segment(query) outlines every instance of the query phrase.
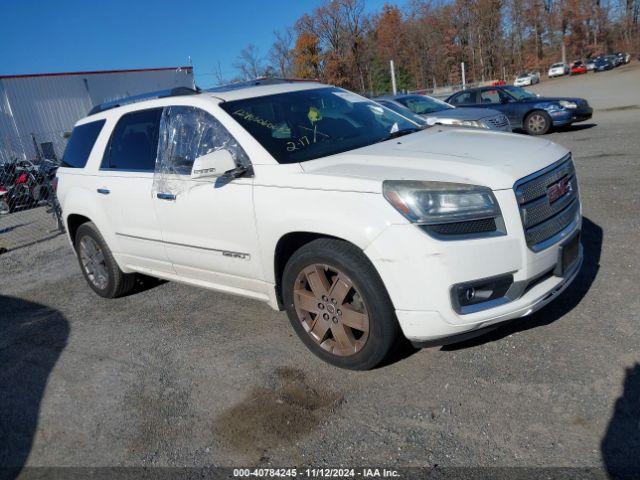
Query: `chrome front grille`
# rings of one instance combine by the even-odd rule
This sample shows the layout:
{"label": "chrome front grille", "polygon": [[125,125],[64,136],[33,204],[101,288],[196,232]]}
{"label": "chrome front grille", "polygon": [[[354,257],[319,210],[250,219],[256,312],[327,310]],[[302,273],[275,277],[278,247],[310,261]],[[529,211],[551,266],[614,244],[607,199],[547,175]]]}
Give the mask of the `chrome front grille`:
{"label": "chrome front grille", "polygon": [[497,115],[483,119],[492,129],[503,130],[510,126],[508,118],[504,115],[500,114],[502,115]]}
{"label": "chrome front grille", "polygon": [[[513,186],[518,203],[526,240],[529,248],[535,251],[539,251],[562,239],[564,231],[577,221],[580,212],[579,195],[574,165],[569,154],[560,161],[542,170],[520,180]],[[550,199],[550,188],[557,184],[561,182],[566,189],[559,197]]]}

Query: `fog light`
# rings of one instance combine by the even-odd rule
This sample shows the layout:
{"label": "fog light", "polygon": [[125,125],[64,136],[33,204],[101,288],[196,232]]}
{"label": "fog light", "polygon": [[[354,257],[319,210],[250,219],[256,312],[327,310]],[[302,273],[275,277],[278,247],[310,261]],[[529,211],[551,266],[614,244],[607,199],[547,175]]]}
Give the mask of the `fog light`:
{"label": "fog light", "polygon": [[486,304],[486,302],[499,303],[499,299],[504,299],[504,302],[509,301],[505,296],[507,292],[513,283],[513,274],[506,274],[504,275],[467,282],[454,285],[451,290],[452,302],[455,311],[462,314],[471,313],[486,308],[490,308],[491,304]]}

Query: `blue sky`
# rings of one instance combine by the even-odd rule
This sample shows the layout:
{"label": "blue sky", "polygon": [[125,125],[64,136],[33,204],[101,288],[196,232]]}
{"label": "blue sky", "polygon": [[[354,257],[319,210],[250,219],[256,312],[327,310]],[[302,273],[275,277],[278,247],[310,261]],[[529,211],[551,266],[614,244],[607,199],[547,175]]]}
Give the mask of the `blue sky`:
{"label": "blue sky", "polygon": [[[266,55],[273,41],[273,31],[292,25],[295,20],[320,4],[322,0],[232,0],[216,1],[162,0],[150,1],[128,0],[98,1],[86,0],[1,0],[0,5],[0,17],[2,21],[0,32],[0,75],[86,70],[142,68],[187,65],[191,55],[196,74],[196,82],[204,87],[214,84],[213,70],[219,61],[225,76],[230,77],[236,73],[233,64],[240,50],[252,42],[258,46],[261,54]],[[378,11],[384,3],[404,4],[406,0],[365,0],[367,11]]]}

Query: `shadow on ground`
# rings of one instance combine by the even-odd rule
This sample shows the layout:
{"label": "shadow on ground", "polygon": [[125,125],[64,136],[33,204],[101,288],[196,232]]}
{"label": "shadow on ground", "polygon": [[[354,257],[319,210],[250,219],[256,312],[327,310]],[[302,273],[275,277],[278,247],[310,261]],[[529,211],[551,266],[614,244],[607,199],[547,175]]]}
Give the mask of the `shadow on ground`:
{"label": "shadow on ground", "polygon": [[597,124],[595,123],[584,123],[582,124],[573,124],[565,126],[560,127],[556,127],[555,131],[560,132],[571,132],[584,130],[592,128],[597,126]]}
{"label": "shadow on ground", "polygon": [[17,298],[0,295],[0,475],[0,479],[13,479],[19,474],[29,455],[36,430],[41,402],[49,376],[67,342],[69,335],[69,323],[58,311],[46,306]]}
{"label": "shadow on ground", "polygon": [[443,346],[441,350],[452,351],[480,345],[501,339],[514,333],[551,324],[565,315],[578,305],[590,289],[598,273],[603,239],[603,229],[588,218],[583,217],[582,232],[582,242],[584,253],[584,260],[583,265],[575,280],[559,297],[543,308],[529,317],[516,319],[485,334],[463,342]]}
{"label": "shadow on ground", "polygon": [[623,392],[616,402],[613,414],[601,444],[601,450],[604,466],[611,479],[635,479],[640,478],[640,364],[636,364],[631,368],[627,368],[623,386]]}

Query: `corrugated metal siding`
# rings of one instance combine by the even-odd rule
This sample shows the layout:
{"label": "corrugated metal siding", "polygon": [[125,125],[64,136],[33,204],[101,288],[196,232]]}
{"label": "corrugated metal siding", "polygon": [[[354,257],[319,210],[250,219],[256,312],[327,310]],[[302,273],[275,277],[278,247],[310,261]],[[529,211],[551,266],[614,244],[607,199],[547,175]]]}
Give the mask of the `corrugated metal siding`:
{"label": "corrugated metal siding", "polygon": [[142,94],[148,92],[173,88],[178,87],[185,87],[194,88],[194,82],[192,72],[183,70],[181,71],[158,71],[130,73],[121,73],[98,75],[92,75],[85,77],[87,80],[89,93],[91,100],[94,105],[121,98],[131,96]]}
{"label": "corrugated metal siding", "polygon": [[0,163],[10,162],[13,159],[23,157],[23,153],[24,149],[20,143],[19,133],[13,119],[13,117],[6,93],[0,81]]}
{"label": "corrugated metal siding", "polygon": [[192,71],[182,70],[168,70],[166,71],[150,71],[76,75],[8,78],[0,79],[0,161],[15,157],[16,150],[22,150],[22,157],[31,158],[36,156],[33,137],[39,145],[43,142],[52,142],[58,159],[62,156],[65,142],[63,134],[71,130],[76,121],[85,116],[94,105],[115,99],[156,90],[161,90],[181,86],[194,87]]}

